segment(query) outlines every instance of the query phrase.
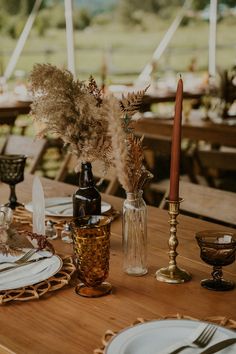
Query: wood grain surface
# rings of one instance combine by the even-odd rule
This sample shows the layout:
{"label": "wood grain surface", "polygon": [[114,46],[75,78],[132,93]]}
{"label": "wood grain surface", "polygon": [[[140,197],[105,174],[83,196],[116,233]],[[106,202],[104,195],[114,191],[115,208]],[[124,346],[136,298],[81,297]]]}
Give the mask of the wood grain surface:
{"label": "wood grain surface", "polygon": [[[0,338],[0,344],[18,354],[51,354],[55,353],[72,354],[88,354],[101,345],[101,338],[107,329],[119,330],[133,323],[138,316],[147,319],[153,319],[170,314],[178,313],[198,318],[217,316],[236,317],[236,290],[228,292],[216,292],[203,289],[200,285],[200,280],[210,276],[211,267],[203,263],[199,256],[199,250],[194,236],[197,231],[208,229],[229,229],[203,221],[179,215],[178,236],[179,241],[177,262],[179,266],[189,271],[192,275],[192,279],[189,283],[174,285],[158,282],[154,276],[157,269],[168,265],[168,251],[167,242],[169,237],[168,212],[152,207],[148,207],[148,255],[149,273],[142,277],[132,277],[125,274],[122,270],[122,229],[121,218],[116,219],[112,224],[111,241],[111,252],[109,280],[113,286],[113,291],[111,295],[95,299],[84,298],[77,295],[72,286],[55,292],[49,297],[22,303],[11,303],[0,308],[0,321],[1,325]],[[72,195],[77,187],[49,180],[41,179],[46,197],[59,197]],[[16,186],[16,191],[19,201],[26,202],[31,201],[32,176],[26,176],[25,181]],[[52,241],[57,251],[65,254],[72,253],[72,246],[62,243],[60,239]],[[114,208],[121,210],[123,200],[103,194],[103,200],[111,203]],[[236,268],[235,264],[224,268],[224,277],[236,281]],[[9,192],[9,186],[0,183],[0,202],[4,203],[8,200]]]}

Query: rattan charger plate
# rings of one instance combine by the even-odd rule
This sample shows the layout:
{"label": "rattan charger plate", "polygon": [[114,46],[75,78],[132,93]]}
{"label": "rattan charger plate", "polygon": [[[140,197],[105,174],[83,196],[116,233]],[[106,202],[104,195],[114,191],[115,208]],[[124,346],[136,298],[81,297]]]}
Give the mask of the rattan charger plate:
{"label": "rattan charger plate", "polygon": [[[162,316],[151,320],[179,319],[196,320],[198,320],[205,321],[214,323],[215,324],[228,328],[232,330],[236,330],[236,320],[221,316],[216,316],[201,318],[196,318],[189,316],[177,314],[174,315],[172,315]],[[108,329],[105,333],[102,338],[102,343],[101,347],[94,350],[94,354],[104,354],[105,350],[105,349],[110,341],[119,331],[120,330],[116,331],[110,330]],[[142,318],[137,318],[133,324],[130,326],[132,326],[149,321]]]}
{"label": "rattan charger plate", "polygon": [[75,272],[76,268],[73,262],[73,258],[70,256],[63,256],[61,258],[63,262],[62,268],[53,276],[43,281],[36,284],[12,290],[8,290],[0,291],[0,305],[8,303],[12,301],[26,301],[36,299],[38,299],[44,295],[51,293],[56,290],[60,289],[69,284],[71,280],[72,276]]}

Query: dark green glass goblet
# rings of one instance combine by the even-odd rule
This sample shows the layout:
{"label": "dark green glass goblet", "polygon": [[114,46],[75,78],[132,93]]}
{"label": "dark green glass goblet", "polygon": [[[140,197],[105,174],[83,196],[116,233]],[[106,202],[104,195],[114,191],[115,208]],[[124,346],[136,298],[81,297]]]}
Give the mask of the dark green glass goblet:
{"label": "dark green glass goblet", "polygon": [[19,155],[15,154],[17,155],[0,155],[0,180],[4,183],[9,184],[10,188],[10,193],[9,202],[4,206],[8,206],[12,209],[14,209],[18,206],[24,205],[20,203],[17,200],[15,189],[16,184],[21,183],[24,179],[24,170],[26,162],[27,156],[23,155]]}

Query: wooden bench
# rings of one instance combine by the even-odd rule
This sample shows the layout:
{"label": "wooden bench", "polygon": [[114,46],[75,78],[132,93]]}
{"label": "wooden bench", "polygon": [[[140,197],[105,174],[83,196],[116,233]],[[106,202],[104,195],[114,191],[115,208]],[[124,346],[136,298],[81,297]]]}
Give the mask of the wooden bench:
{"label": "wooden bench", "polygon": [[[181,211],[201,217],[206,218],[223,223],[232,225],[236,226],[236,193],[221,190],[205,186],[195,184],[183,181],[180,181],[180,197],[184,199],[180,206],[180,213]],[[154,184],[149,187],[153,190],[157,189],[156,190],[160,192],[161,190],[165,193],[161,203],[159,207],[165,209],[167,208],[167,203],[165,199],[168,197],[169,191],[169,182],[170,181],[166,180],[156,185]]]}
{"label": "wooden bench", "polygon": [[22,154],[27,156],[27,173],[34,173],[39,166],[43,155],[46,149],[47,143],[47,139],[42,139],[36,140],[32,137],[16,135],[9,135],[6,140],[4,145],[2,149],[1,154]]}
{"label": "wooden bench", "polygon": [[213,149],[208,146],[204,147],[193,146],[185,153],[185,167],[191,182],[196,183],[201,183],[202,178],[210,187],[217,187],[217,180],[219,175],[219,180],[221,173],[225,175],[230,172],[234,171],[236,174],[236,149],[223,146],[218,149]]}

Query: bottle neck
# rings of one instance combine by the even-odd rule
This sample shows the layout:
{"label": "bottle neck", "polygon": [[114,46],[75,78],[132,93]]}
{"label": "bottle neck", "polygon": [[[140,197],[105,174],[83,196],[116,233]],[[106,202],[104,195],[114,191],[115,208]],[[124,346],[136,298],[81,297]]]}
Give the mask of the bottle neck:
{"label": "bottle neck", "polygon": [[81,170],[79,178],[79,187],[84,188],[88,187],[92,187],[95,185],[93,176],[92,171],[92,167],[90,162],[85,162],[87,163],[81,163]]}

